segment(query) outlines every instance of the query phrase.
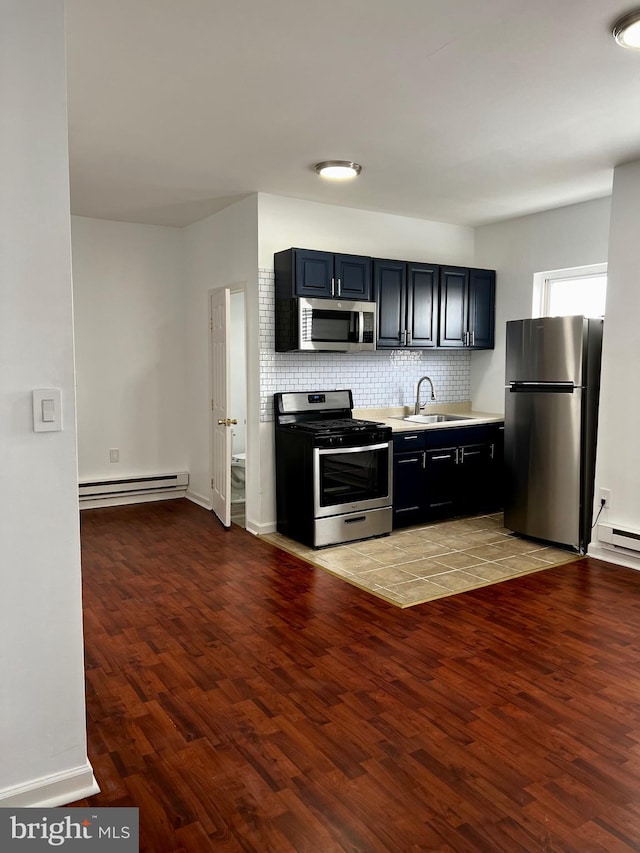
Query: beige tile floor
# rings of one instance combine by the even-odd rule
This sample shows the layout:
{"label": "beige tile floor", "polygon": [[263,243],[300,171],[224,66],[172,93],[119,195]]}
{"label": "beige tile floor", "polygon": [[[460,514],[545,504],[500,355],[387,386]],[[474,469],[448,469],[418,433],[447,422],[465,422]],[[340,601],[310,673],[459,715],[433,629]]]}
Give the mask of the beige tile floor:
{"label": "beige tile floor", "polygon": [[467,591],[541,570],[577,559],[576,553],[520,538],[504,527],[502,513],[463,518],[393,531],[390,536],[315,550],[275,533],[265,536],[267,540],[342,579],[391,603],[404,608],[449,595]]}

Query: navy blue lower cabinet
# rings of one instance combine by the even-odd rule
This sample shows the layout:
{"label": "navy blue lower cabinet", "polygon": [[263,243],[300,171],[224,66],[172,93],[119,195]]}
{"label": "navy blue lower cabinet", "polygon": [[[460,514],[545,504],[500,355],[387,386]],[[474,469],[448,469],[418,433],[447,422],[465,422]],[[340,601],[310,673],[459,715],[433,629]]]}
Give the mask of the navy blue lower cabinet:
{"label": "navy blue lower cabinet", "polygon": [[393,462],[394,478],[393,523],[395,528],[420,523],[424,518],[425,510],[424,465],[425,451],[417,451],[416,452],[395,454]]}
{"label": "navy blue lower cabinet", "polygon": [[414,433],[402,432],[393,434],[394,453],[393,462],[393,524],[394,528],[421,523],[425,518],[425,479],[424,460],[425,432],[419,430]]}
{"label": "navy blue lower cabinet", "polygon": [[426,519],[448,518],[460,513],[462,505],[460,475],[458,468],[459,448],[455,446],[446,446],[425,451],[425,489]]}
{"label": "navy blue lower cabinet", "polygon": [[394,528],[458,516],[497,511],[502,508],[503,424],[487,424],[465,427],[394,434],[394,469],[393,510]]}

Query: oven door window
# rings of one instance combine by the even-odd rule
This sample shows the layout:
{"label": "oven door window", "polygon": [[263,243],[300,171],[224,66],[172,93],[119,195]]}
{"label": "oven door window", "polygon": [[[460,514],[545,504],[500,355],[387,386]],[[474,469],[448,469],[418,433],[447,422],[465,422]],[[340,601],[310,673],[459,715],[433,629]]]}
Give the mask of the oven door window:
{"label": "oven door window", "polygon": [[320,507],[336,506],[347,503],[383,498],[389,495],[389,448],[386,444],[383,448],[350,448],[342,451],[336,450],[319,454],[319,470],[318,493]]}
{"label": "oven door window", "polygon": [[318,343],[327,342],[358,342],[359,338],[358,321],[358,312],[352,311],[326,310],[314,308],[312,312],[311,325],[311,340]]}

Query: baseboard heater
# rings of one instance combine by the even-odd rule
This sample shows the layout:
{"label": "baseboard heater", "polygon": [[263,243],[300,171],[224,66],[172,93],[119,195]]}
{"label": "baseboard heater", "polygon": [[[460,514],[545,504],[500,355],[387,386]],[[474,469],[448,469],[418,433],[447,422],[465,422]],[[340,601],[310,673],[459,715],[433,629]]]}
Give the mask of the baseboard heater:
{"label": "baseboard heater", "polygon": [[640,532],[626,528],[615,526],[605,523],[600,523],[598,526],[598,538],[600,542],[605,544],[623,548],[634,551],[640,552]]}
{"label": "baseboard heater", "polygon": [[90,502],[96,504],[105,505],[109,502],[120,503],[143,496],[147,499],[155,496],[159,499],[166,497],[175,497],[183,495],[187,490],[189,478],[186,472],[168,474],[85,481],[79,483],[79,499],[81,504]]}

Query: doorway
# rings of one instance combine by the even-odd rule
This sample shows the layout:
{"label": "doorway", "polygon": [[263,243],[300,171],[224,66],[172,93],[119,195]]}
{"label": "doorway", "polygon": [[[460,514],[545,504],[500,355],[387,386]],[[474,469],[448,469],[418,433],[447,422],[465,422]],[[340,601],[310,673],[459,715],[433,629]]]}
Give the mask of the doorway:
{"label": "doorway", "polygon": [[246,385],[246,319],[245,290],[231,290],[230,296],[229,349],[229,359],[228,372],[230,391],[231,417],[238,422],[232,427],[231,466],[231,522],[242,527],[246,526],[245,504],[246,498],[246,424],[247,420]]}
{"label": "doorway", "polygon": [[246,305],[244,284],[210,291],[210,380],[211,394],[210,455],[211,473],[211,509],[226,528],[233,523],[246,528],[246,484],[247,410]]}

